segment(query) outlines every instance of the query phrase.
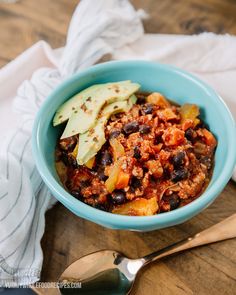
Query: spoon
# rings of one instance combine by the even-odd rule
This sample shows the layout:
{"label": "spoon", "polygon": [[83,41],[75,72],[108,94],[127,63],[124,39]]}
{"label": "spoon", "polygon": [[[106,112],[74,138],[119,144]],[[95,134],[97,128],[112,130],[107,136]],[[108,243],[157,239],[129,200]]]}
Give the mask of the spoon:
{"label": "spoon", "polygon": [[[146,265],[159,259],[173,254],[185,250],[219,241],[230,239],[236,237],[236,213],[228,218],[193,236],[138,259],[131,259],[116,251],[112,250],[104,250],[85,255],[70,265],[62,274],[59,279],[60,289],[54,290],[51,295],[61,294],[65,295],[69,294],[73,295],[82,294],[111,295],[122,295],[130,293],[138,272]],[[70,286],[72,287],[73,284],[77,284],[77,288],[68,288]]]}

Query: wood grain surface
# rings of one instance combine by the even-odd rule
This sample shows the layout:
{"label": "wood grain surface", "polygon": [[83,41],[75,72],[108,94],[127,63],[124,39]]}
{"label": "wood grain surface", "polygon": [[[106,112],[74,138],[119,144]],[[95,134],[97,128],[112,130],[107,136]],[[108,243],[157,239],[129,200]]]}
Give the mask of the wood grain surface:
{"label": "wood grain surface", "polygon": [[[133,258],[142,256],[195,233],[236,212],[236,185],[230,181],[218,198],[208,209],[184,224],[166,229],[145,233],[109,230],[79,218],[74,215],[60,204],[58,204],[46,214],[46,230],[42,242],[44,254],[44,261],[42,273],[42,281],[55,281],[66,266],[85,254],[102,249],[114,249],[122,252]],[[132,294],[142,295],[147,294],[163,295],[204,294],[212,295],[225,294],[232,295],[236,294],[236,240],[230,240],[188,251],[152,264],[143,271]],[[78,0],[59,0],[55,1],[43,0],[22,0],[14,4],[0,4],[0,66],[4,65],[28,47],[37,41],[43,39],[47,41],[54,47],[63,46],[70,18]],[[193,0],[131,0],[135,7],[145,9],[151,17],[144,21],[145,31],[152,33],[196,34],[205,31],[236,34],[236,0],[207,0],[203,1]]]}

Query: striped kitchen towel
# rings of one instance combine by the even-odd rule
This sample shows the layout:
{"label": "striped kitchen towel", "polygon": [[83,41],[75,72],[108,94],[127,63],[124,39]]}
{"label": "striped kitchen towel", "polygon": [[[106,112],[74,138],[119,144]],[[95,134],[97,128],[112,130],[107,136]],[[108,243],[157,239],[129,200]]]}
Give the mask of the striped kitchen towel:
{"label": "striped kitchen towel", "polygon": [[[67,77],[95,63],[106,54],[111,54],[114,50],[138,39],[143,33],[143,27],[141,21],[142,11],[135,11],[128,0],[82,0],[78,6],[72,18],[68,33],[66,45],[60,59],[50,59],[51,64],[36,71],[30,80],[26,80],[19,88],[17,95],[14,100],[14,108],[18,113],[18,115],[1,112],[3,117],[12,116],[17,118],[17,125],[1,126],[2,146],[0,158],[0,280],[0,286],[16,286],[29,284],[39,280],[43,257],[40,243],[44,230],[44,215],[46,210],[56,202],[50,194],[41,179],[35,167],[31,151],[31,132],[34,118],[41,104],[54,88]],[[6,72],[12,71],[13,83],[17,83],[19,76],[26,74],[27,70],[20,67],[20,63],[16,60],[0,72],[1,88],[2,95],[7,93],[4,80],[7,76]],[[45,43],[41,41],[20,57],[21,61],[27,58],[30,70],[38,60],[34,59],[42,46],[50,54],[51,48]],[[5,108],[3,103],[0,108]],[[6,135],[3,141],[3,134]]]}

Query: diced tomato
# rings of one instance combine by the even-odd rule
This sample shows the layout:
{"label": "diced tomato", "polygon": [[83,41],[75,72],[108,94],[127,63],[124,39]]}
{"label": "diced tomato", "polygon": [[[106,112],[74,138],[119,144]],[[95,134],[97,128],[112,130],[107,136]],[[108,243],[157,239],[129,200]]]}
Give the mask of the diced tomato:
{"label": "diced tomato", "polygon": [[129,182],[130,176],[129,174],[122,171],[120,171],[118,177],[117,181],[115,185],[115,188],[118,189],[122,189],[128,186]]}
{"label": "diced tomato", "polygon": [[164,144],[160,143],[158,144],[153,146],[153,149],[155,152],[156,153],[160,152],[161,149],[163,145]]}
{"label": "diced tomato", "polygon": [[184,131],[181,130],[175,127],[170,127],[168,128],[167,128],[162,136],[163,139],[165,143],[165,145],[170,146],[178,145],[182,143],[184,140]]}
{"label": "diced tomato", "polygon": [[213,148],[215,147],[217,143],[215,138],[211,132],[206,129],[203,129],[202,131],[205,141],[207,145]]}
{"label": "diced tomato", "polygon": [[168,161],[171,155],[172,154],[168,151],[166,151],[162,149],[159,154],[159,158],[161,162],[165,162]]}
{"label": "diced tomato", "polygon": [[194,126],[194,122],[192,120],[188,119],[186,119],[182,125],[182,129],[185,131],[190,128],[193,128]]}

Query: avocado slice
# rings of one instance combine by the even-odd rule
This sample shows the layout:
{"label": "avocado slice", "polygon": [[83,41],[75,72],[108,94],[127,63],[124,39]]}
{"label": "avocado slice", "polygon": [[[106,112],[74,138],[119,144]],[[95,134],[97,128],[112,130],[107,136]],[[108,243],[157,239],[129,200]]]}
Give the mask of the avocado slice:
{"label": "avocado slice", "polygon": [[133,94],[128,101],[120,101],[112,103],[102,109],[101,115],[93,127],[86,132],[82,134],[80,134],[79,139],[79,145],[77,157],[77,161],[79,165],[83,165],[89,160],[96,155],[106,141],[104,129],[105,129],[105,125],[111,115],[120,112],[125,112],[129,111],[137,99]]}
{"label": "avocado slice", "polygon": [[78,93],[74,96],[68,100],[58,108],[53,119],[53,126],[56,126],[68,120],[70,117],[80,104],[82,100],[87,98],[93,94],[101,85],[95,85],[91,86]]}
{"label": "avocado slice", "polygon": [[79,101],[76,108],[72,113],[67,124],[65,129],[61,137],[63,139],[74,135],[79,133],[83,133],[87,131],[95,125],[96,119],[103,106],[114,102],[126,100],[141,87],[139,84],[128,81],[120,81],[122,82],[109,83],[97,85],[97,88],[93,89],[92,92],[87,92]]}

